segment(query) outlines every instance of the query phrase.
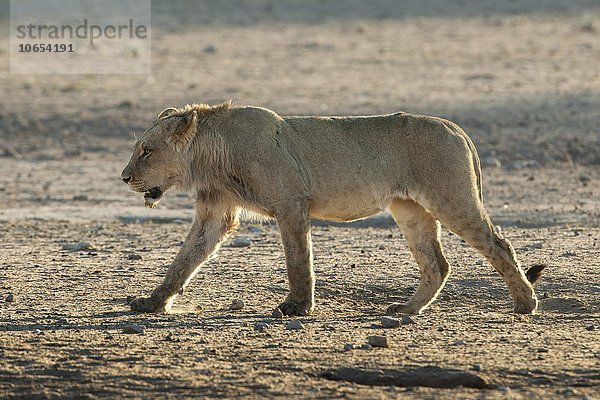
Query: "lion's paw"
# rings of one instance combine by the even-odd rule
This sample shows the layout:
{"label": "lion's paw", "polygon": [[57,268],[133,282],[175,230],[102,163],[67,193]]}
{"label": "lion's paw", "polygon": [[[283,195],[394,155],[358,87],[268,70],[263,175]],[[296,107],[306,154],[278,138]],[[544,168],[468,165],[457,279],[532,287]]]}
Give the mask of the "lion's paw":
{"label": "lion's paw", "polygon": [[150,298],[146,297],[138,297],[131,301],[129,304],[132,311],[152,313],[162,313],[166,312],[165,306],[157,304],[155,299]]}
{"label": "lion's paw", "polygon": [[396,303],[392,303],[391,305],[387,307],[386,311],[386,315],[405,314],[418,314],[420,313],[420,309],[415,309],[415,307],[410,306],[406,304]]}
{"label": "lion's paw", "polygon": [[311,304],[302,303],[298,303],[293,301],[286,301],[281,303],[278,307],[284,315],[289,316],[305,316],[310,314],[313,308]]}
{"label": "lion's paw", "polygon": [[538,304],[538,303],[537,299],[532,299],[531,301],[515,304],[514,311],[515,313],[520,314],[535,314],[537,310]]}

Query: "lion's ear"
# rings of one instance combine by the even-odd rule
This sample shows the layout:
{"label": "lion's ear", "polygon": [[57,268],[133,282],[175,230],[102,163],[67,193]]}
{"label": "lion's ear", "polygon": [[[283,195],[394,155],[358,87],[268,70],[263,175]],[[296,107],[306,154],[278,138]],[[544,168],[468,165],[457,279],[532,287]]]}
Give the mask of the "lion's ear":
{"label": "lion's ear", "polygon": [[173,113],[177,111],[177,109],[173,107],[169,107],[161,112],[158,116],[157,119],[161,119],[167,117]]}
{"label": "lion's ear", "polygon": [[169,130],[169,136],[167,141],[175,146],[176,150],[181,151],[185,149],[196,135],[197,129],[198,114],[197,111],[193,111],[180,116],[172,118],[174,121]]}

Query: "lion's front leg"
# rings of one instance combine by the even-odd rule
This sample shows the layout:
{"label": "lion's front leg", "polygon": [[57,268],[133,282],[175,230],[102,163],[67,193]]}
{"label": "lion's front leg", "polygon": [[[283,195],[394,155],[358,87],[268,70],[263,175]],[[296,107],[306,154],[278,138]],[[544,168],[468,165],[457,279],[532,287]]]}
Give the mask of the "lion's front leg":
{"label": "lion's front leg", "polygon": [[310,231],[310,227],[307,213],[300,212],[287,215],[278,218],[286,259],[288,278],[290,290],[289,294],[284,302],[278,306],[284,315],[306,315],[310,313],[314,306],[314,291],[315,279],[312,264],[312,255]]}
{"label": "lion's front leg", "polygon": [[219,211],[215,209],[204,209],[199,211],[182,247],[170,267],[162,283],[152,293],[149,297],[136,298],[130,304],[131,310],[143,312],[166,312],[170,309],[175,296],[182,293],[185,287],[196,273],[199,267],[218,247],[227,233],[233,230],[237,223],[237,212],[233,210]]}

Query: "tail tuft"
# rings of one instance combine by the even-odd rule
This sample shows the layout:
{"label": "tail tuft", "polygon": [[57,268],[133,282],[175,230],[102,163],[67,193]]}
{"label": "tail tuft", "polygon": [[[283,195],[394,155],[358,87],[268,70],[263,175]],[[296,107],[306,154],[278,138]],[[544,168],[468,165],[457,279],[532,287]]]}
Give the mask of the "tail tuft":
{"label": "tail tuft", "polygon": [[528,281],[532,284],[534,284],[541,276],[542,271],[548,266],[545,264],[537,264],[532,266],[527,270],[525,274]]}

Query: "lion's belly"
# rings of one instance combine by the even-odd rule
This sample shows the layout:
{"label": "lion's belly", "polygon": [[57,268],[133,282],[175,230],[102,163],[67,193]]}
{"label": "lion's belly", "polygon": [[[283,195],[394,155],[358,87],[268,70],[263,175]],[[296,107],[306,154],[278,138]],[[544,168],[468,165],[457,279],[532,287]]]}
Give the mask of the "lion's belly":
{"label": "lion's belly", "polygon": [[326,220],[346,222],[366,218],[386,209],[391,199],[390,195],[378,195],[374,193],[353,193],[341,196],[331,196],[313,199],[310,210],[310,217]]}

